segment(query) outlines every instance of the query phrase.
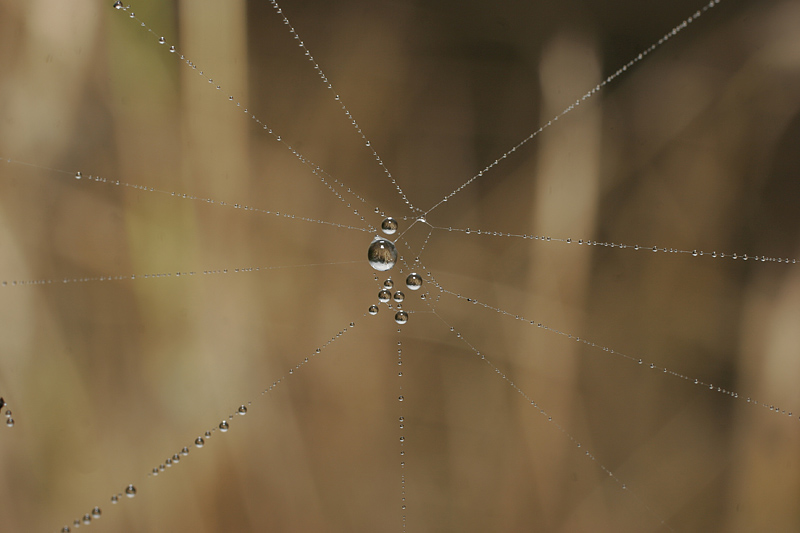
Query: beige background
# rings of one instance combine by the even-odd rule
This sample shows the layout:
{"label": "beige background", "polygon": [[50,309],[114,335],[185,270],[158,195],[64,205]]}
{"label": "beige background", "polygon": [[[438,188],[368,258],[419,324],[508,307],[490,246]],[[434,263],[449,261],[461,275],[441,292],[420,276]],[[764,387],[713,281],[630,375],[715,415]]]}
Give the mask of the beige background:
{"label": "beige background", "polygon": [[[401,531],[399,436],[406,436],[407,531],[669,531],[731,531],[797,531],[800,470],[799,266],[477,235],[476,230],[783,257],[798,257],[798,139],[800,135],[800,9],[795,1],[725,1],[427,217],[436,226],[472,229],[471,233],[433,231],[420,258],[444,288],[504,310],[509,316],[443,294],[434,313],[410,290],[405,308],[414,312],[399,336],[388,309],[364,317],[379,288],[363,256],[373,234],[91,181],[87,175],[357,227],[380,223],[375,207],[400,219],[411,215],[268,2],[137,2],[131,9],[155,31],[150,34],[106,1],[0,1],[0,158],[0,196],[0,314],[0,392],[14,412],[15,428],[0,427],[0,531],[55,531],[99,505],[104,516],[89,528],[100,531]],[[690,15],[701,2],[349,2],[284,2],[283,10],[414,205],[427,209]],[[241,111],[245,107],[336,179],[365,199],[337,199],[312,171]],[[146,474],[251,399],[250,412],[157,478]],[[132,274],[137,280],[14,286],[14,281]],[[457,331],[554,419],[544,417],[454,335]],[[738,401],[663,373],[663,368],[740,393]],[[399,430],[397,341],[402,341],[405,429]],[[428,233],[415,226],[399,251],[410,262]],[[644,366],[574,340],[577,336],[644,360]],[[791,418],[745,403],[746,396],[796,412]],[[112,507],[108,498],[135,482],[139,495]],[[172,44],[200,67],[192,71],[166,50]],[[571,334],[572,340],[531,326],[530,319]],[[229,273],[177,278],[174,273],[218,269]],[[259,393],[283,375],[287,380],[263,397]],[[348,331],[317,355],[313,353],[346,327]],[[237,274],[234,268],[290,267]]]}

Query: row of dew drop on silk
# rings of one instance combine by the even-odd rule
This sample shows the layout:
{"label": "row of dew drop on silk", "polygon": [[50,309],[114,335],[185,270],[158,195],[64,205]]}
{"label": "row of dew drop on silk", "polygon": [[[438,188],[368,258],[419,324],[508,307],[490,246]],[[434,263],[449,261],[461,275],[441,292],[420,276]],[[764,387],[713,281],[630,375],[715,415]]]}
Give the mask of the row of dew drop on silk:
{"label": "row of dew drop on silk", "polygon": [[[378,271],[383,272],[391,270],[396,264],[398,257],[397,249],[393,241],[376,234],[368,249],[368,261],[371,267]],[[393,300],[395,310],[395,322],[402,325],[408,322],[408,313],[401,307],[406,295],[400,290],[396,290],[393,294],[391,291],[394,287],[394,283],[391,278],[387,278],[378,293],[378,299],[379,303],[387,304]],[[423,279],[419,274],[412,272],[406,278],[405,284],[409,290],[416,291],[422,287]],[[393,217],[386,217],[381,224],[381,231],[387,235],[392,235],[397,232],[399,225]],[[372,304],[368,309],[368,314],[375,316],[379,311],[378,305]]]}
{"label": "row of dew drop on silk", "polygon": [[[370,247],[370,263],[376,270],[385,271],[391,269],[397,261],[397,251],[393,242],[377,237]],[[61,533],[69,533],[83,525],[88,525],[102,516],[102,509],[96,505],[91,511],[74,520],[71,526],[66,525],[60,529]],[[148,476],[157,476],[169,468],[180,463],[182,457],[188,456],[191,448],[185,445],[180,451],[167,458],[164,462],[152,469]],[[230,425],[229,419],[233,421],[234,415],[229,415],[227,419],[222,420],[218,426],[198,437],[194,441],[194,447],[203,448],[214,432],[218,430],[222,433],[228,432]],[[137,495],[137,487],[133,484],[128,484],[123,491],[112,495],[110,499],[112,504],[117,504],[126,497],[132,499]],[[382,225],[382,229],[387,235],[395,233],[398,226],[396,221],[391,218],[387,218]],[[411,290],[418,290],[422,284],[422,278],[415,273],[408,276],[407,284]],[[407,312],[399,309],[394,319],[400,324],[406,323],[408,317]],[[7,427],[13,427],[14,421],[11,417],[11,410],[6,410]],[[242,405],[237,409],[237,415],[247,415],[247,405]],[[394,297],[396,302],[400,302],[405,297],[401,291],[397,291]],[[112,6],[117,9],[127,9],[121,1],[116,1]],[[279,380],[262,393],[263,394],[271,390],[282,380]],[[0,410],[7,405],[3,398],[0,398]],[[377,314],[377,307],[372,306],[369,314]],[[84,176],[78,171],[74,177],[79,180]],[[341,333],[332,339],[327,344],[339,337]],[[392,284],[391,280],[387,280],[385,284]],[[316,354],[320,354],[320,349],[316,349]],[[175,51],[173,46],[169,51]],[[163,37],[159,42],[164,43]]]}

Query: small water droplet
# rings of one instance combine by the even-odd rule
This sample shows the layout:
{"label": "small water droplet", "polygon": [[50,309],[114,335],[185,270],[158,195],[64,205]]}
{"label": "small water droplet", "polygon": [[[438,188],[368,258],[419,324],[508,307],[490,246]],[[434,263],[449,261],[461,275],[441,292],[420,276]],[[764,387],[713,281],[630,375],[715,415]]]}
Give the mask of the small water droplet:
{"label": "small water droplet", "polygon": [[6,425],[9,427],[13,427],[15,422],[14,422],[13,418],[8,418],[6,422]]}
{"label": "small water droplet", "polygon": [[404,293],[401,291],[396,291],[393,296],[393,299],[397,302],[402,302],[404,299]]}
{"label": "small water droplet", "polygon": [[169,50],[171,53],[175,53],[176,50],[174,45],[172,46],[171,46]]}
{"label": "small water droplet", "polygon": [[401,324],[405,324],[408,320],[408,314],[404,311],[398,311],[395,315],[395,319],[396,323]]}
{"label": "small water droplet", "polygon": [[199,448],[201,448],[203,447],[205,443],[203,438],[202,437],[198,437],[195,441],[195,446]]}
{"label": "small water droplet", "polygon": [[87,525],[91,523],[92,518],[90,514],[89,515],[88,513],[83,516],[83,523]]}
{"label": "small water droplet", "polygon": [[130,484],[125,490],[125,493],[128,498],[132,498],[135,497],[137,491],[134,485]]}
{"label": "small water droplet", "polygon": [[229,426],[228,422],[223,420],[219,425],[219,428],[221,432],[227,432],[229,428]]}
{"label": "small water droplet", "polygon": [[75,175],[75,179],[81,180],[80,179],[82,178],[82,174],[79,170]]}
{"label": "small water droplet", "polygon": [[119,0],[117,0],[113,5],[113,7],[117,9],[121,9],[124,7],[122,2]]}
{"label": "small water droplet", "polygon": [[395,246],[392,242],[382,238],[376,237],[369,246],[368,253],[368,261],[373,268],[379,271],[386,271],[391,269],[395,264],[397,260],[397,251]]}
{"label": "small water droplet", "polygon": [[368,312],[369,314],[374,316],[375,315],[378,313],[379,309],[376,305],[371,305],[368,310]]}
{"label": "small water droplet", "polygon": [[92,516],[96,519],[101,517],[102,512],[100,508],[98,507],[94,507],[94,508],[92,511]]}
{"label": "small water droplet", "polygon": [[244,415],[247,413],[247,408],[245,405],[241,405],[238,409],[238,414],[243,416]]}
{"label": "small water droplet", "polygon": [[388,235],[394,234],[398,228],[398,222],[391,217],[387,217],[387,218],[383,220],[381,224],[381,228],[384,233]]}
{"label": "small water droplet", "polygon": [[393,288],[393,281],[390,279],[386,279],[383,284],[384,288],[389,289]]}
{"label": "small water droplet", "polygon": [[183,447],[181,451],[181,453],[183,456],[187,456],[189,453],[189,448],[187,447]]}
{"label": "small water droplet", "polygon": [[120,498],[116,495],[112,495],[111,500],[112,504],[114,504],[118,503],[119,499]]}
{"label": "small water droplet", "polygon": [[160,37],[158,42],[160,43],[158,44],[165,44],[165,39],[162,35],[162,37]]}
{"label": "small water droplet", "polygon": [[402,402],[403,400],[404,402],[404,399],[402,395],[398,397],[398,401]]}
{"label": "small water droplet", "polygon": [[382,289],[384,290],[379,291],[378,296],[379,301],[384,303],[388,302],[391,298],[391,294],[388,290]]}
{"label": "small water droplet", "polygon": [[416,273],[410,273],[406,279],[406,286],[411,290],[419,290],[422,285],[423,281],[422,277]]}

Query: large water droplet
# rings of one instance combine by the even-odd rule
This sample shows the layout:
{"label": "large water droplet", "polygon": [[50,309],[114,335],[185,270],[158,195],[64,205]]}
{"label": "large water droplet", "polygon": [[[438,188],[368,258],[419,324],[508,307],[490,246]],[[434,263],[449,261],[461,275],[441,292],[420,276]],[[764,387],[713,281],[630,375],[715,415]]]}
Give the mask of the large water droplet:
{"label": "large water droplet", "polygon": [[423,281],[422,277],[416,273],[410,273],[406,279],[406,283],[407,287],[411,290],[419,290],[422,285]]}
{"label": "large water droplet", "polygon": [[386,271],[392,268],[395,264],[397,260],[397,251],[394,243],[388,240],[376,237],[369,246],[368,253],[368,261],[373,268],[379,271]]}
{"label": "large water droplet", "polygon": [[135,497],[137,491],[134,485],[130,484],[125,490],[125,495],[126,493],[127,497],[131,498]]}
{"label": "large water droplet", "polygon": [[398,227],[398,222],[394,219],[392,217],[388,217],[382,221],[381,226],[382,231],[386,234],[389,235],[393,234],[397,231]]}
{"label": "large water droplet", "polygon": [[408,314],[404,311],[398,311],[395,315],[395,321],[399,324],[404,324],[407,322],[408,318]]}

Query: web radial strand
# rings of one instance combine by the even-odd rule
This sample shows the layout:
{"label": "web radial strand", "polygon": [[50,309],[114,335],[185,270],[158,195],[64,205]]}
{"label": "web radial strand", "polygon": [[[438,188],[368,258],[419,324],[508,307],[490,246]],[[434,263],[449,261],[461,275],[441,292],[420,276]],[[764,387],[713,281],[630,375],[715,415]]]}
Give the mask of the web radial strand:
{"label": "web radial strand", "polygon": [[[430,283],[436,287],[442,294],[446,294],[459,300],[494,312],[508,318],[516,320],[522,323],[560,336],[575,342],[601,351],[657,373],[670,376],[695,385],[714,393],[721,394],[735,400],[745,400],[747,404],[759,407],[773,413],[786,416],[796,422],[800,422],[800,417],[795,418],[793,410],[742,395],[737,392],[696,377],[692,377],[683,373],[652,362],[647,362],[643,359],[590,340],[586,338],[556,328],[522,315],[513,313],[499,307],[488,304],[477,299],[450,290],[442,286],[434,277],[430,276]],[[436,310],[432,309],[435,315]]]}
{"label": "web radial strand", "polygon": [[493,362],[458,330],[449,323],[440,312],[433,311],[433,314],[448,328],[450,332],[491,369],[492,373],[499,377],[528,403],[530,407],[565,436],[576,449],[581,451],[585,457],[592,462],[622,490],[635,499],[654,519],[659,521],[662,526],[667,526],[665,519],[661,516],[645,501],[611,470],[601,462],[594,453],[589,450],[575,437],[570,433],[564,425],[556,420],[551,413],[546,410],[514,381],[513,377],[499,367]]}
{"label": "web radial strand", "polygon": [[422,210],[414,206],[408,198],[406,194],[387,167],[382,159],[379,155],[351,112],[335,89],[327,76],[291,23],[276,0],[269,0],[274,9],[282,18],[283,22],[298,43],[298,47],[302,50],[322,82],[331,93],[334,99],[354,129],[361,138],[365,146],[371,153],[374,159],[395,188],[396,192],[401,198],[406,206],[413,212],[422,212]]}
{"label": "web radial strand", "polygon": [[683,30],[712,8],[719,4],[723,0],[711,0],[706,4],[673,28],[652,44],[630,60],[594,87],[589,90],[561,112],[523,139],[458,187],[444,197],[437,203],[422,214],[425,217],[444,203],[448,201],[502,162],[535,137],[563,117],[599,92],[607,85],[638,63],[660,46]]}
{"label": "web radial strand", "polygon": [[[309,168],[314,175],[343,203],[347,204],[347,200],[343,197],[343,193],[350,195],[363,205],[367,203],[365,199],[353,191],[342,182],[332,176],[321,167],[304,155],[251,111],[247,105],[240,102],[238,98],[229,93],[227,100],[238,110],[242,112],[277,141],[283,145],[299,162]],[[197,64],[192,61],[178,50],[174,45],[170,45],[166,50],[188,68],[197,72],[200,78],[207,81],[209,86],[224,94],[222,85],[218,84],[210,74],[199,68]],[[137,26],[157,39],[160,46],[169,44],[164,37],[157,33],[131,11],[129,17],[131,21],[135,21]],[[129,6],[120,6],[118,10],[125,12],[129,11]],[[357,217],[362,216],[357,209],[352,212]],[[376,231],[371,226],[368,231]]]}

